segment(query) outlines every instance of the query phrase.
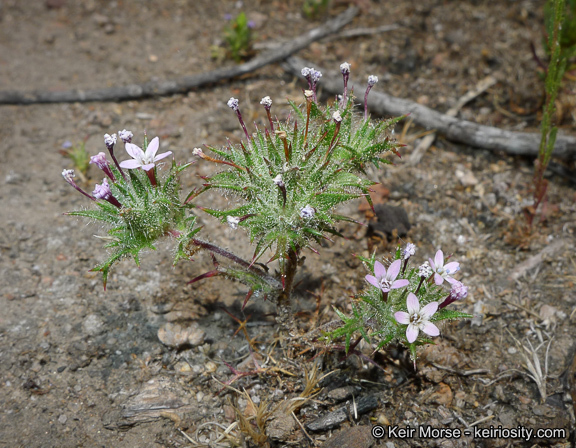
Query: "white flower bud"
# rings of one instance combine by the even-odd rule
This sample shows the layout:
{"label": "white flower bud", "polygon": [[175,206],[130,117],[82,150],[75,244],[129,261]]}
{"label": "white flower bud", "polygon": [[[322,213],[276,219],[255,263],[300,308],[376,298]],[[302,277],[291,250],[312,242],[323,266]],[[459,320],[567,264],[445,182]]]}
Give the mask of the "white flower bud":
{"label": "white flower bud", "polygon": [[340,65],[340,69],[342,74],[346,74],[350,73],[350,64],[346,62],[345,62]]}
{"label": "white flower bud", "polygon": [[303,219],[309,219],[314,217],[315,213],[315,209],[309,205],[307,205],[301,209],[300,212],[300,217]]}
{"label": "white flower bud", "polygon": [[370,75],[368,78],[368,85],[372,87],[373,86],[378,82],[378,77],[374,75]]}
{"label": "white flower bud", "polygon": [[110,134],[105,134],[104,136],[104,140],[107,147],[110,147],[115,145],[117,141],[117,137],[116,134],[108,135]]}
{"label": "white flower bud", "polygon": [[428,262],[426,261],[420,266],[419,267],[419,271],[418,273],[419,277],[429,278],[432,274],[432,269]]}
{"label": "white flower bud", "polygon": [[406,247],[403,249],[402,254],[403,259],[405,260],[409,259],[412,255],[414,255],[416,250],[416,246],[412,243],[407,243]]}
{"label": "white flower bud", "polygon": [[125,143],[131,143],[133,137],[133,133],[132,132],[125,129],[123,130],[118,132],[118,137]]}
{"label": "white flower bud", "polygon": [[236,230],[240,221],[240,218],[238,217],[228,216],[227,219],[228,224],[232,229]]}
{"label": "white flower bud", "polygon": [[280,174],[279,174],[274,178],[273,183],[280,187],[285,185],[283,181],[282,175]]}
{"label": "white flower bud", "polygon": [[75,173],[74,170],[70,169],[65,169],[62,171],[62,175],[65,180],[69,183],[73,181],[71,180],[75,177]]}
{"label": "white flower bud", "polygon": [[237,111],[239,107],[239,103],[238,99],[231,97],[228,101],[227,103],[228,107],[232,108],[233,110]]}
{"label": "white flower bud", "polygon": [[268,109],[271,107],[272,103],[272,101],[270,97],[268,96],[261,98],[260,104],[264,106],[264,107]]}

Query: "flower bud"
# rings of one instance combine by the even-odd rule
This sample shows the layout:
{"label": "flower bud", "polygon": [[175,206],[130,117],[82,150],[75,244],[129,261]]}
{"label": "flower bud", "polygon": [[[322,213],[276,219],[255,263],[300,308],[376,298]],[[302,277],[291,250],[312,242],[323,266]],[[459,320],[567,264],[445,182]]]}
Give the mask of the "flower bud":
{"label": "flower bud", "polygon": [[420,264],[418,273],[419,277],[426,278],[430,277],[432,274],[432,269],[427,261],[421,265]]}
{"label": "flower bud", "polygon": [[264,106],[266,109],[270,109],[272,102],[271,98],[268,96],[261,98],[260,104]]}
{"label": "flower bud", "polygon": [[408,260],[411,256],[415,254],[416,248],[416,246],[412,243],[407,243],[406,247],[402,250],[402,257],[404,260]]}
{"label": "flower bud", "polygon": [[104,136],[104,140],[106,145],[108,148],[109,149],[115,145],[117,141],[117,138],[116,134],[108,135],[110,134],[105,134]]}
{"label": "flower bud", "polygon": [[309,205],[307,205],[301,209],[300,212],[300,217],[303,219],[310,219],[314,217],[315,213],[315,209]]}
{"label": "flower bud", "polygon": [[118,137],[125,143],[130,143],[132,142],[133,134],[132,132],[125,129],[123,130],[118,132]]}
{"label": "flower bud", "polygon": [[93,196],[98,199],[103,199],[107,200],[111,195],[112,194],[107,180],[105,177],[102,182],[102,184],[96,184],[93,192]]}
{"label": "flower bud", "polygon": [[227,104],[230,108],[236,111],[238,111],[239,107],[239,103],[238,99],[232,97],[228,100]]}
{"label": "flower bud", "polygon": [[340,70],[343,75],[345,74],[349,74],[350,72],[350,64],[346,62],[345,62],[340,65]]}
{"label": "flower bud", "polygon": [[227,219],[228,224],[232,229],[236,230],[240,221],[240,218],[238,217],[228,216]]}

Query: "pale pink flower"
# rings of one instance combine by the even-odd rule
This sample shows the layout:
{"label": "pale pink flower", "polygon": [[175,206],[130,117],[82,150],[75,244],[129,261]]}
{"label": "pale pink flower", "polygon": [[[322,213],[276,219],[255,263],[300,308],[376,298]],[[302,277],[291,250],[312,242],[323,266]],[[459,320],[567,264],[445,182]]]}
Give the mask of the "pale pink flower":
{"label": "pale pink flower", "polygon": [[365,278],[367,282],[376,287],[381,289],[383,293],[387,293],[392,289],[397,289],[408,285],[409,281],[405,279],[396,280],[396,279],[400,272],[401,264],[401,260],[396,260],[391,264],[387,271],[382,263],[376,260],[374,267],[374,275],[367,275]]}
{"label": "pale pink flower", "polygon": [[458,262],[451,262],[444,265],[444,256],[442,250],[438,250],[435,255],[434,260],[429,259],[430,265],[434,274],[434,280],[437,285],[441,285],[443,282],[445,280],[452,284],[458,281],[450,277],[460,269]]}
{"label": "pale pink flower", "polygon": [[170,151],[163,153],[157,156],[156,154],[159,148],[159,140],[156,136],[149,144],[145,153],[141,148],[134,144],[130,143],[125,143],[126,150],[133,159],[121,162],[120,165],[122,168],[131,169],[141,168],[146,171],[148,171],[155,167],[156,162],[167,157],[173,153]]}
{"label": "pale pink flower", "polygon": [[407,308],[408,312],[399,311],[394,314],[395,319],[399,324],[408,325],[406,332],[406,336],[409,343],[413,343],[417,339],[420,329],[429,336],[438,336],[440,333],[436,325],[430,322],[431,317],[435,314],[439,306],[438,302],[432,302],[420,309],[420,304],[416,294],[409,292],[407,299]]}

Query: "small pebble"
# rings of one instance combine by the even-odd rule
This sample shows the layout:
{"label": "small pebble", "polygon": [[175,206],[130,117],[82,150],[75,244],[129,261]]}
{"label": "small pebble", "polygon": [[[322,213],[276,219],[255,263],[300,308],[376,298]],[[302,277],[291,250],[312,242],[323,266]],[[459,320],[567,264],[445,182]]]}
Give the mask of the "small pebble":
{"label": "small pebble", "polygon": [[178,324],[168,323],[166,324],[158,330],[158,338],[163,344],[169,347],[177,348],[188,345],[195,346],[202,344],[204,342],[205,332],[199,328],[198,324],[194,322],[186,328]]}

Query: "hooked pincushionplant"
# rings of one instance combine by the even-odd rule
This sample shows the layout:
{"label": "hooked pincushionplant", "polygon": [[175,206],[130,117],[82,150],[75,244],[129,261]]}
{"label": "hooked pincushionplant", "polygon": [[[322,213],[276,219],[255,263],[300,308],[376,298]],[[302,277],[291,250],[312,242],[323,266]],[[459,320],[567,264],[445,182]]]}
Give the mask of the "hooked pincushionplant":
{"label": "hooked pincushionplant", "polygon": [[[76,211],[69,214],[101,221],[109,225],[108,246],[113,249],[109,259],[95,268],[103,273],[104,283],[113,264],[123,257],[132,256],[137,264],[140,251],[154,248],[155,241],[166,236],[177,239],[175,260],[188,259],[201,249],[211,252],[215,268],[192,279],[189,284],[208,277],[222,276],[240,281],[249,287],[244,306],[253,294],[267,297],[277,305],[279,322],[289,329],[294,328],[291,302],[297,269],[303,262],[302,252],[307,248],[316,253],[322,240],[342,235],[336,225],[341,221],[357,222],[335,211],[338,205],[356,198],[365,198],[372,205],[369,194],[373,182],[367,178],[366,167],[391,163],[382,156],[398,153],[399,144],[388,136],[388,129],[403,117],[373,123],[367,115],[367,95],[378,79],[370,75],[364,97],[364,114],[355,110],[353,95],[348,90],[350,65],[344,62],[340,67],[344,82],[344,93],[341,99],[325,107],[317,104],[317,85],[323,74],[313,68],[303,68],[302,73],[308,82],[302,106],[289,101],[292,111],[285,121],[271,118],[272,99],[267,96],[261,99],[269,123],[264,129],[257,127],[252,135],[247,129],[237,98],[230,98],[227,103],[236,115],[245,137],[244,141],[221,148],[206,146],[213,156],[195,147],[192,154],[223,169],[204,179],[203,187],[193,190],[181,200],[179,174],[192,163],[178,166],[174,160],[166,171],[157,164],[171,155],[171,151],[157,154],[160,146],[158,137],[140,147],[132,143],[133,134],[125,129],[118,134],[131,158],[118,163],[114,151],[118,136],[105,134],[104,142],[114,163],[109,163],[102,152],[90,159],[107,177],[89,194],[75,183],[73,170],[64,170],[62,174],[66,181],[96,204],[97,209]],[[396,338],[408,345],[415,361],[417,346],[432,342],[424,336],[437,336],[439,331],[434,322],[471,316],[446,308],[454,302],[467,296],[467,287],[452,277],[459,269],[459,262],[447,262],[441,249],[433,258],[416,268],[409,266],[417,247],[408,243],[387,266],[374,258],[360,258],[369,272],[365,277],[367,286],[354,300],[350,317],[336,310],[343,324],[325,336],[332,338],[345,337],[348,351],[352,336],[357,333],[370,343],[377,343],[376,350]],[[245,229],[255,247],[251,260],[246,260],[216,244],[199,238],[193,208],[203,210],[234,230]],[[209,190],[216,190],[226,196],[231,207],[222,209],[209,208],[193,203]],[[270,274],[266,265],[274,260],[278,265],[277,271]],[[272,256],[264,264],[260,261],[269,250]],[[453,287],[447,296],[444,280]],[[216,257],[228,259],[226,264],[220,264]]]}
{"label": "hooked pincushionplant", "polygon": [[[249,133],[244,122],[238,100],[230,97],[227,104],[236,114],[246,139],[238,144],[229,143],[225,148],[206,147],[216,156],[209,156],[199,147],[193,153],[206,161],[222,164],[225,169],[207,178],[201,191],[193,193],[187,200],[195,199],[207,190],[217,190],[237,199],[232,208],[222,209],[200,208],[235,229],[239,227],[246,229],[255,247],[250,267],[271,248],[273,255],[267,262],[278,260],[281,288],[271,287],[258,273],[247,269],[230,271],[223,267],[218,267],[218,273],[237,279],[249,285],[252,291],[277,296],[278,304],[288,311],[294,277],[304,248],[317,252],[314,246],[331,235],[341,236],[336,226],[338,221],[354,221],[334,211],[337,206],[352,199],[364,197],[370,202],[369,188],[376,183],[366,178],[366,168],[370,163],[377,168],[390,162],[381,156],[394,153],[398,155],[397,148],[402,146],[389,138],[387,130],[403,117],[374,123],[354,110],[354,98],[348,95],[345,101],[324,107],[317,103],[317,85],[323,74],[316,69],[306,67],[301,71],[308,83],[302,107],[288,101],[293,111],[286,121],[272,120],[270,112],[272,104],[270,97],[264,97],[261,102],[269,119],[269,128],[257,128],[254,134]],[[346,88],[349,72],[349,64],[344,63],[342,72]],[[370,77],[366,97],[376,77]]]}
{"label": "hooked pincushionplant", "polygon": [[[177,239],[178,245],[175,256],[175,263],[179,258],[189,258],[188,246],[199,229],[194,227],[196,218],[187,211],[193,207],[181,201],[179,196],[180,188],[178,174],[192,164],[178,165],[174,161],[162,177],[158,178],[157,162],[169,156],[171,151],[156,156],[159,145],[158,136],[148,144],[144,141],[145,152],[131,142],[133,136],[131,132],[124,130],[119,133],[132,159],[118,163],[113,151],[117,140],[116,134],[105,134],[105,143],[115,163],[111,165],[106,159],[106,155],[102,152],[92,157],[90,161],[100,168],[109,179],[104,178],[101,184],[97,184],[91,196],[75,183],[73,170],[64,170],[62,174],[65,180],[75,188],[96,203],[97,210],[84,210],[69,212],[68,215],[80,216],[103,222],[109,227],[108,236],[104,238],[110,242],[105,246],[114,249],[107,260],[93,269],[102,272],[105,287],[110,269],[115,262],[124,257],[131,256],[139,264],[139,253],[145,249],[154,249],[154,242],[164,236],[171,236]],[[128,171],[127,176],[122,167]]]}
{"label": "hooked pincushionplant", "polygon": [[[442,285],[443,281],[438,282],[436,276],[440,276],[426,262],[416,268],[410,268],[409,264],[416,249],[415,244],[409,243],[402,249],[398,248],[387,270],[384,265],[375,259],[375,254],[370,258],[359,257],[369,271],[376,275],[366,275],[366,281],[370,285],[357,295],[352,302],[352,312],[349,316],[336,309],[336,312],[342,321],[342,326],[327,334],[327,338],[334,339],[344,337],[346,341],[346,351],[350,349],[350,342],[355,333],[368,342],[375,345],[376,351],[396,338],[408,346],[415,364],[417,346],[432,342],[425,336],[434,337],[441,334],[434,322],[473,317],[467,314],[445,308],[449,305],[466,297],[468,288],[457,280],[450,277],[451,289],[449,293]],[[459,263],[453,261],[444,266],[444,254],[440,250],[436,253],[434,265],[436,271],[443,267],[454,273],[459,267]],[[403,259],[405,263],[400,273],[400,266]],[[426,335],[421,336],[420,331]]]}

